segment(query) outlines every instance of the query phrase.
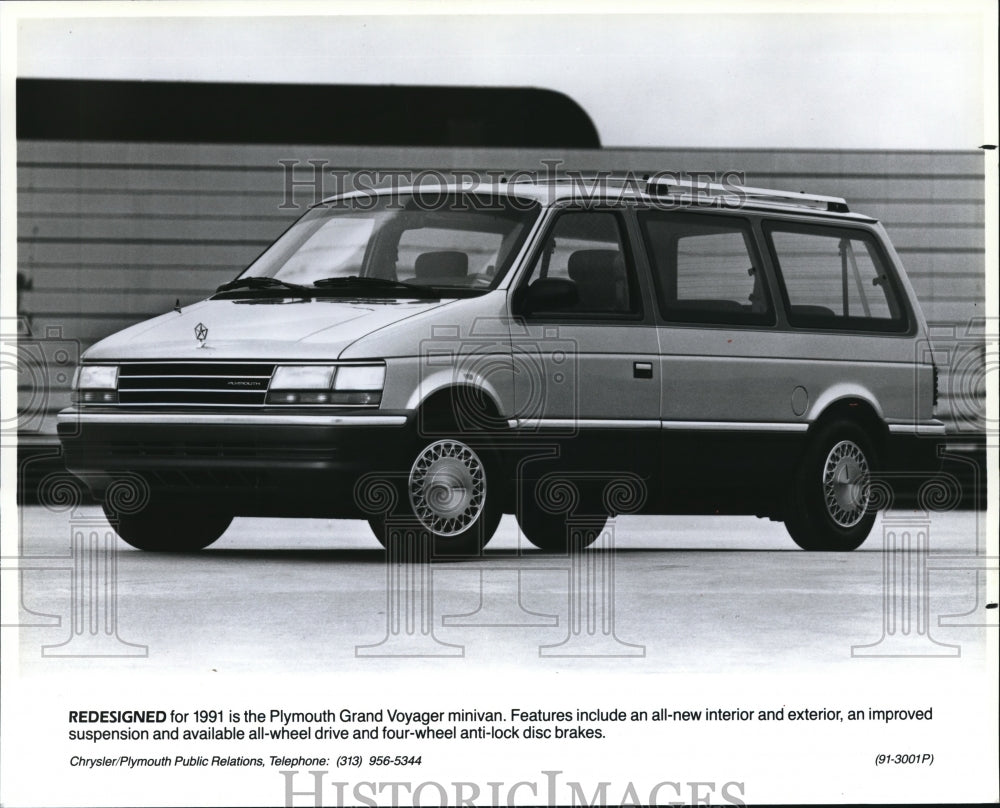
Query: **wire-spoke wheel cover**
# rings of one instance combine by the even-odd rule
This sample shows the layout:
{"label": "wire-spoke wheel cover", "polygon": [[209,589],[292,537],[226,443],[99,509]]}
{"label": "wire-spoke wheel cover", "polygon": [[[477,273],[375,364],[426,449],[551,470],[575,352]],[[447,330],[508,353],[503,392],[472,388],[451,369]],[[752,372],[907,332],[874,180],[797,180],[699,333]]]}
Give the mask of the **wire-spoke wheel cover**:
{"label": "wire-spoke wheel cover", "polygon": [[870,498],[870,469],[864,453],[857,444],[849,440],[842,440],[834,445],[827,457],[823,469],[823,496],[827,511],[833,521],[842,528],[849,528],[858,524],[864,517],[868,509]]}
{"label": "wire-spoke wheel cover", "polygon": [[414,514],[423,526],[438,536],[455,536],[465,531],[481,516],[486,500],[486,472],[483,462],[473,449],[458,440],[441,440],[429,445],[422,450],[414,462],[409,477],[409,497]]}

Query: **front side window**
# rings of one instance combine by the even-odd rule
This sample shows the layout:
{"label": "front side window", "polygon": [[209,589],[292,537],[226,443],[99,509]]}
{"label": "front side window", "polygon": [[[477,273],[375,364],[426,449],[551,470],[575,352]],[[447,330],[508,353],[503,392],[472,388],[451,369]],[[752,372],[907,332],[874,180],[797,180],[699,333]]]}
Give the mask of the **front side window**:
{"label": "front side window", "polygon": [[641,316],[642,306],[634,269],[629,259],[620,217],[616,213],[599,211],[561,212],[549,233],[528,279],[528,288],[540,281],[544,283],[550,280],[561,282],[572,290],[572,295],[551,308],[551,313],[584,318],[633,318]]}
{"label": "front side window", "polygon": [[865,231],[834,228],[772,224],[766,227],[774,254],[787,304],[788,320],[792,326],[860,330],[905,330],[907,323],[896,282],[878,248],[874,235]]}
{"label": "front side window", "polygon": [[775,320],[765,278],[754,249],[752,233],[748,222],[738,219],[661,211],[646,211],[638,215],[653,270],[661,311],[665,319],[676,322],[732,324],[772,324]]}

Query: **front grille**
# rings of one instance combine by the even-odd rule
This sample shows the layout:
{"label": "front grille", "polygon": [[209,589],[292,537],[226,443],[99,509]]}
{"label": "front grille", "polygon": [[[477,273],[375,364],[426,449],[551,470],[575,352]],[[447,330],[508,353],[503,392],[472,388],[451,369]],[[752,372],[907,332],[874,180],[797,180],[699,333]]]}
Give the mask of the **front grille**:
{"label": "front grille", "polygon": [[263,406],[267,390],[275,365],[262,363],[223,363],[157,362],[153,363],[127,363],[120,366],[118,380],[118,401],[120,405],[221,406]]}

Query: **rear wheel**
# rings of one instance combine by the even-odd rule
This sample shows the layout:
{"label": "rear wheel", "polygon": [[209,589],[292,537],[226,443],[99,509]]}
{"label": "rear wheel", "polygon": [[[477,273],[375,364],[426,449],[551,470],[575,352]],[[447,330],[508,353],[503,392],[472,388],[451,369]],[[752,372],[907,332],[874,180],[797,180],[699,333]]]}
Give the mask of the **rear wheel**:
{"label": "rear wheel", "polygon": [[499,474],[493,452],[483,442],[456,438],[447,438],[423,443],[415,452],[406,482],[397,486],[397,504],[392,516],[371,518],[369,523],[379,542],[388,547],[390,541],[400,541],[409,529],[424,531],[432,538],[432,555],[478,555],[497,529],[501,516]]}
{"label": "rear wheel", "polygon": [[838,551],[854,550],[862,544],[869,534],[876,518],[870,491],[870,478],[876,467],[876,457],[869,438],[863,429],[853,422],[841,420],[824,425],[809,441],[796,469],[791,500],[785,516],[786,529],[796,543],[805,550]]}
{"label": "rear wheel", "polygon": [[138,549],[157,552],[190,552],[205,548],[221,537],[233,520],[233,515],[208,505],[193,504],[186,500],[155,497],[137,512],[118,512],[109,503],[104,504],[105,515],[118,535],[128,544]]}

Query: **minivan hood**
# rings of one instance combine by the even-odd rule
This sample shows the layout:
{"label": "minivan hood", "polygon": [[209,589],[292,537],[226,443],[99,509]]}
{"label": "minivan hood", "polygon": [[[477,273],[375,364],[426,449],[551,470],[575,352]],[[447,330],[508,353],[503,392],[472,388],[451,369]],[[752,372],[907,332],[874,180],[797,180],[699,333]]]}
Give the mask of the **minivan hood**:
{"label": "minivan hood", "polygon": [[[199,360],[230,359],[335,359],[352,342],[376,330],[445,304],[451,300],[413,300],[386,298],[369,299],[287,298],[269,296],[240,299],[206,300],[134,325],[103,339],[84,353],[87,361],[151,359],[186,359]],[[203,343],[196,336],[199,324],[208,330]]]}

